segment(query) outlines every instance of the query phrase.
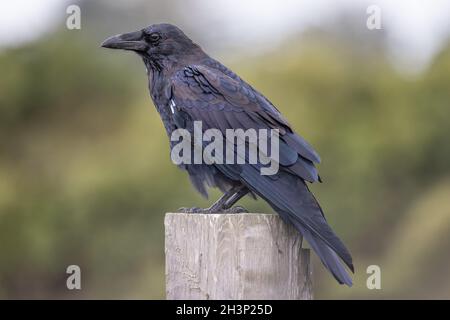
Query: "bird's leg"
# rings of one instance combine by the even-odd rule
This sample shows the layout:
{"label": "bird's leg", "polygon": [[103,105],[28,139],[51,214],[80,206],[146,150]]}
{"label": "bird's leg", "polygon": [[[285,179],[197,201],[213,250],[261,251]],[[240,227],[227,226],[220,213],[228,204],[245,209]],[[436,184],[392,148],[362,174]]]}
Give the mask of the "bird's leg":
{"label": "bird's leg", "polygon": [[224,193],[221,197],[208,208],[204,210],[211,212],[218,212],[222,210],[227,202],[233,195],[235,193],[234,188],[233,188],[228,191]]}
{"label": "bird's leg", "polygon": [[226,202],[235,192],[235,188],[233,188],[228,191],[224,193],[221,197],[208,208],[204,208],[206,209],[195,207],[191,208],[187,208],[183,207],[178,209],[179,212],[190,213],[211,213],[220,211],[223,206]]}
{"label": "bird's leg", "polygon": [[239,206],[231,208],[231,206],[248,193],[250,191],[244,186],[233,187],[233,188],[226,192],[215,202],[208,208],[204,209],[200,208],[180,208],[179,211],[186,213],[216,213],[220,212],[227,213],[237,213],[248,212],[245,208]]}
{"label": "bird's leg", "polygon": [[223,207],[223,209],[230,212],[231,213],[237,213],[248,212],[244,207],[240,206],[232,207],[238,201],[247,194],[248,194],[249,190],[248,188],[244,186],[240,186],[239,188],[232,196],[228,198]]}
{"label": "bird's leg", "polygon": [[[249,212],[241,206],[232,207],[235,203],[248,193],[249,191],[247,187],[241,185],[231,189],[230,191],[226,193],[227,196],[223,196],[215,203],[209,208],[210,212],[236,213]],[[232,194],[229,197],[228,194]]]}

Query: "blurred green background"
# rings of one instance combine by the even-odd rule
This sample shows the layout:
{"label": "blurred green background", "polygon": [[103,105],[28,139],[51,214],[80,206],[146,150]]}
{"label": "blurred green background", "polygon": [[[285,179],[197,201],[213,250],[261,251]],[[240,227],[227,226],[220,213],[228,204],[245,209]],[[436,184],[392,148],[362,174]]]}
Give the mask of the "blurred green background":
{"label": "blurred green background", "polygon": [[[341,13],[340,18],[292,34],[283,41],[267,36],[271,48],[250,53],[221,44],[220,29],[192,19],[187,12],[189,2],[171,1],[115,1],[80,1],[82,30],[68,30],[65,26],[65,4],[59,6],[53,26],[34,40],[0,48],[0,298],[164,298],[164,253],[163,214],[183,206],[206,206],[220,194],[214,191],[206,201],[194,192],[185,174],[170,162],[167,139],[162,124],[149,98],[145,69],[137,56],[101,49],[98,44],[109,35],[134,30],[155,22],[167,21],[177,24],[205,49],[231,68],[268,97],[290,121],[296,130],[315,146],[323,160],[319,168],[325,183],[312,186],[332,226],[352,251],[356,267],[355,284],[351,289],[338,286],[314,257],[315,298],[450,298],[450,72],[450,41],[446,42],[425,68],[413,74],[399,71],[389,55],[386,29],[372,32],[365,28],[366,11]],[[66,266],[78,264],[82,271],[82,291],[66,290]],[[368,290],[366,268],[373,264],[380,265],[382,274],[382,290]],[[246,199],[241,203],[252,212],[272,211],[263,202]],[[203,30],[207,27],[215,30],[206,34]],[[215,10],[210,3],[205,10]]]}

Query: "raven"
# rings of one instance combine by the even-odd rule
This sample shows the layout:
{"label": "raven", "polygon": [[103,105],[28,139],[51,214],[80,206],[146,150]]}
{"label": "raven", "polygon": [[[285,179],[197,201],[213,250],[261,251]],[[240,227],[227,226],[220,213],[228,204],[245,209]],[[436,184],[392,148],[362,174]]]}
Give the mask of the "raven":
{"label": "raven", "polygon": [[[354,273],[352,258],[342,241],[337,237],[328,224],[321,208],[305,182],[321,181],[314,163],[320,163],[320,158],[316,151],[301,137],[296,133],[274,105],[265,97],[224,65],[210,57],[177,27],[170,24],[155,24],[138,31],[112,36],[101,43],[104,48],[131,50],[142,58],[147,70],[150,95],[161,117],[169,138],[175,129],[185,129],[191,132],[195,121],[202,121],[204,130],[214,128],[224,133],[228,129],[277,129],[279,133],[279,171],[273,175],[263,175],[259,173],[260,164],[205,164],[181,164],[180,167],[188,172],[191,182],[202,195],[207,196],[207,187],[217,187],[225,194],[208,209],[192,208],[184,211],[207,213],[233,211],[232,206],[245,195],[258,196],[264,199],[280,216],[286,223],[290,223],[303,235],[320,258],[322,262],[340,284],[352,285],[352,280],[342,262]],[[243,207],[237,207],[236,212],[242,211]],[[171,140],[171,149],[174,144]]]}

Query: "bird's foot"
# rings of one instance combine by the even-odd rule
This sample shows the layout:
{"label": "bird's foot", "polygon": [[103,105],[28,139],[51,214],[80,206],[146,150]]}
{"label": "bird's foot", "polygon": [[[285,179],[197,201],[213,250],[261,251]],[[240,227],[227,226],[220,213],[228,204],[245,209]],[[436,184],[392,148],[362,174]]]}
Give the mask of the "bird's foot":
{"label": "bird's foot", "polygon": [[235,214],[244,213],[248,213],[248,210],[241,206],[235,206],[230,208],[222,211],[225,213],[231,213]]}
{"label": "bird's foot", "polygon": [[241,206],[236,206],[228,209],[202,208],[195,207],[189,208],[183,207],[178,209],[178,212],[193,214],[204,214],[225,213],[229,213],[233,214],[242,213],[248,213],[248,210]]}
{"label": "bird's foot", "polygon": [[204,212],[209,209],[205,209],[197,207],[188,208],[186,207],[182,207],[177,210],[177,211],[183,213],[206,213],[208,212]]}

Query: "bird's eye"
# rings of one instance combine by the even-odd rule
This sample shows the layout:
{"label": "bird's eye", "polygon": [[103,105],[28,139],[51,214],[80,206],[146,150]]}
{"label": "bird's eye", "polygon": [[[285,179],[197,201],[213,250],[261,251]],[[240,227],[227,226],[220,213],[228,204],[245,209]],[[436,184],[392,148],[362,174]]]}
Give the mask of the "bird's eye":
{"label": "bird's eye", "polygon": [[156,33],[152,33],[147,35],[146,34],[146,38],[149,42],[153,43],[157,43],[161,38],[160,34]]}

